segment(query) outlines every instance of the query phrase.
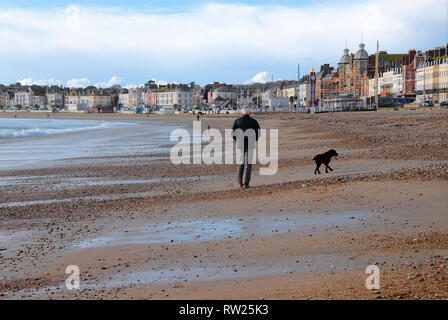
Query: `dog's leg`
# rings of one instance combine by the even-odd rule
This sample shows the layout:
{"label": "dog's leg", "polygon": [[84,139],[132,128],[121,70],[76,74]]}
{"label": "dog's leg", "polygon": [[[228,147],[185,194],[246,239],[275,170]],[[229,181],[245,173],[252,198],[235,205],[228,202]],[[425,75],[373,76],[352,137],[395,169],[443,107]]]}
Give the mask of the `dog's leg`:
{"label": "dog's leg", "polygon": [[333,170],[328,164],[328,168],[330,171],[334,171]]}
{"label": "dog's leg", "polygon": [[325,170],[327,174],[328,172],[328,165],[326,163],[325,167],[326,165]]}

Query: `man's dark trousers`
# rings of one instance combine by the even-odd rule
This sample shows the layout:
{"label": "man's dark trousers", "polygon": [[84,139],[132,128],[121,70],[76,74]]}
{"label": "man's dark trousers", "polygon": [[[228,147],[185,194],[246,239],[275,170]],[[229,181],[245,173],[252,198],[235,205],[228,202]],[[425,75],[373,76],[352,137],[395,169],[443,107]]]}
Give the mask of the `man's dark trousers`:
{"label": "man's dark trousers", "polygon": [[249,163],[248,158],[248,152],[246,149],[244,152],[244,159],[243,163],[238,166],[238,179],[239,185],[244,185],[248,186],[250,182],[251,176],[251,172],[252,164]]}

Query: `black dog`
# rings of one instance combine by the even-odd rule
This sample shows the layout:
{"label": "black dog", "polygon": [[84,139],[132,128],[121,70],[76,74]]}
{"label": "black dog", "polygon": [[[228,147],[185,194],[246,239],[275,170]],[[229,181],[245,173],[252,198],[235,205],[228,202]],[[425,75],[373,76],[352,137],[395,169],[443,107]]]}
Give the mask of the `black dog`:
{"label": "black dog", "polygon": [[327,174],[329,168],[331,172],[332,171],[334,170],[329,166],[329,163],[331,159],[333,156],[337,157],[338,155],[338,153],[333,149],[332,149],[324,153],[316,155],[313,159],[316,163],[316,168],[314,172],[315,175],[316,173],[316,172],[320,174],[321,173],[319,169],[321,165],[321,164],[325,164],[326,168],[325,169]]}

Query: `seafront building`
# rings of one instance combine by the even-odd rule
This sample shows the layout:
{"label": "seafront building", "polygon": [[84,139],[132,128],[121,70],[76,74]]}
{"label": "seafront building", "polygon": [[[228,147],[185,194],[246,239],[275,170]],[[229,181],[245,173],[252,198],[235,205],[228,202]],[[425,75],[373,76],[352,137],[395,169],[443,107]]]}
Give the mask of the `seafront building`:
{"label": "seafront building", "polygon": [[291,97],[294,102],[297,99],[298,95],[298,88],[297,83],[295,83],[293,84],[281,89],[281,97],[286,97],[291,100]]}
{"label": "seafront building", "polygon": [[421,101],[430,99],[434,102],[440,102],[448,99],[448,55],[446,57],[419,64],[416,70],[416,90],[417,100]]}
{"label": "seafront building", "polygon": [[280,91],[270,89],[262,93],[261,97],[262,105],[264,111],[289,111],[290,107],[290,101],[288,97],[287,96],[283,97],[280,95]]}
{"label": "seafront building", "polygon": [[0,84],[0,109],[24,109],[48,107],[53,110],[64,108],[71,111],[106,110],[140,110],[144,108],[155,109],[190,110],[194,109],[211,110],[216,112],[234,110],[243,106],[262,111],[309,111],[320,112],[354,110],[366,110],[376,107],[372,105],[377,91],[380,97],[397,98],[407,98],[400,101],[432,102],[436,104],[448,99],[448,44],[425,51],[411,49],[406,53],[389,53],[385,51],[378,51],[378,88],[375,88],[375,54],[368,54],[366,45],[361,43],[355,53],[351,53],[349,49],[345,48],[336,66],[324,64],[304,75],[297,81],[282,80],[266,82],[234,85],[214,82],[201,87],[193,83],[185,84],[158,84],[152,80],[137,88],[124,89],[117,85],[101,89],[91,86],[84,88],[64,88],[60,86],[46,86],[13,84],[6,86]]}
{"label": "seafront building", "polygon": [[367,104],[367,100],[369,85],[368,72],[369,56],[365,48],[365,44],[361,43],[358,50],[354,55],[350,53],[349,49],[345,48],[339,61],[337,70],[331,67],[327,64],[322,65],[320,71],[314,76],[310,76],[314,73],[314,69],[311,71],[309,80],[311,93],[301,111],[310,110],[317,112],[336,111],[359,110],[368,108]]}
{"label": "seafront building", "polygon": [[11,95],[7,92],[5,92],[0,94],[0,108],[8,107],[12,106],[12,103],[13,99],[11,99]]}
{"label": "seafront building", "polygon": [[38,96],[34,95],[36,96],[33,96],[33,106],[36,106],[43,107],[47,105],[47,99],[46,95]]}
{"label": "seafront building", "polygon": [[145,92],[145,104],[151,107],[164,108],[173,108],[177,109],[186,108],[193,108],[194,104],[194,88],[187,85],[167,85],[154,88],[150,89]]}
{"label": "seafront building", "polygon": [[33,91],[30,89],[26,91],[21,91],[17,92],[14,94],[13,105],[14,106],[25,108],[32,107],[33,105],[34,99],[33,101],[34,97]]}
{"label": "seafront building", "polygon": [[448,100],[448,57],[447,57],[442,60],[443,59],[439,59],[440,63],[438,64],[438,68],[434,76],[436,80],[435,83],[435,88],[437,95],[437,99],[439,102],[443,101]]}
{"label": "seafront building", "polygon": [[131,88],[129,89],[125,89],[121,92],[119,93],[118,100],[118,104],[121,106],[126,107],[132,109],[141,106],[144,100],[143,90],[139,88]]}
{"label": "seafront building", "polygon": [[299,87],[298,104],[298,108],[299,110],[304,109],[308,102],[310,95],[310,84],[309,75],[305,75],[300,81]]}
{"label": "seafront building", "polygon": [[[375,78],[371,78],[370,80],[369,78],[369,98],[371,98],[373,100],[376,90],[375,85]],[[383,78],[381,74],[380,73],[378,80],[378,92],[379,94],[382,92],[383,84]]]}
{"label": "seafront building", "polygon": [[119,92],[119,96],[118,103],[120,107],[129,107],[129,95],[127,90],[120,93]]}
{"label": "seafront building", "polygon": [[221,84],[214,89],[211,94],[211,98],[212,99],[207,102],[211,103],[219,99],[222,100],[227,100],[236,101],[237,99],[237,88],[233,86],[225,84]]}
{"label": "seafront building", "polygon": [[[327,64],[322,65],[319,72],[315,73],[314,69],[302,78],[299,85],[300,111],[312,110],[316,112],[352,110],[367,110],[372,108],[372,101],[375,95],[374,60],[375,55],[369,55],[365,49],[365,45],[361,43],[357,52],[353,54],[346,48],[338,64],[337,71]],[[379,62],[378,95],[382,97],[415,99],[419,102],[428,100],[437,103],[448,99],[447,87],[448,67],[448,43],[446,47],[439,47],[435,49],[424,52],[412,49],[406,54],[390,54],[385,51],[379,51]]]}
{"label": "seafront building", "polygon": [[85,111],[89,109],[90,99],[89,95],[74,93],[76,92],[73,92],[66,96],[65,103],[66,106],[68,111],[74,112],[81,111]]}
{"label": "seafront building", "polygon": [[110,106],[112,102],[112,98],[111,95],[105,92],[101,91],[97,91],[89,96],[89,106],[90,108],[94,108],[102,106]]}
{"label": "seafront building", "polygon": [[64,95],[61,93],[47,93],[46,96],[47,100],[47,104],[51,107],[63,106],[64,104]]}

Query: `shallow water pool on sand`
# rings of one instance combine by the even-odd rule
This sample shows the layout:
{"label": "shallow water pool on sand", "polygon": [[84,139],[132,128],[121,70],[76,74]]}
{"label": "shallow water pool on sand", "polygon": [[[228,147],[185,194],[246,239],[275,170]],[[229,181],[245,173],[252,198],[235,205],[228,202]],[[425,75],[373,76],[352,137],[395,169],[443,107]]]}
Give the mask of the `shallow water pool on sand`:
{"label": "shallow water pool on sand", "polygon": [[[334,271],[345,269],[352,269],[367,265],[369,257],[358,257],[362,262],[350,260],[348,255],[332,254],[321,254],[317,255],[276,257],[271,259],[245,259],[243,268],[239,263],[237,266],[231,263],[221,262],[212,262],[208,261],[201,266],[193,266],[177,264],[173,264],[170,268],[148,270],[122,274],[116,274],[109,280],[102,283],[107,287],[112,287],[132,285],[139,285],[165,283],[177,283],[181,284],[188,281],[229,279],[242,278],[251,278],[255,277],[302,273],[311,271],[315,272]],[[99,285],[93,285],[94,288]]]}
{"label": "shallow water pool on sand", "polygon": [[370,215],[366,213],[351,213],[349,214],[320,214],[317,216],[311,216],[303,214],[250,217],[214,219],[206,219],[168,223],[161,223],[124,231],[111,233],[97,238],[87,240],[75,245],[80,248],[92,248],[129,245],[174,243],[175,244],[192,242],[222,240],[234,238],[262,237],[272,235],[303,232],[307,230],[311,230],[331,228],[342,230],[342,227],[359,224],[365,218]]}

